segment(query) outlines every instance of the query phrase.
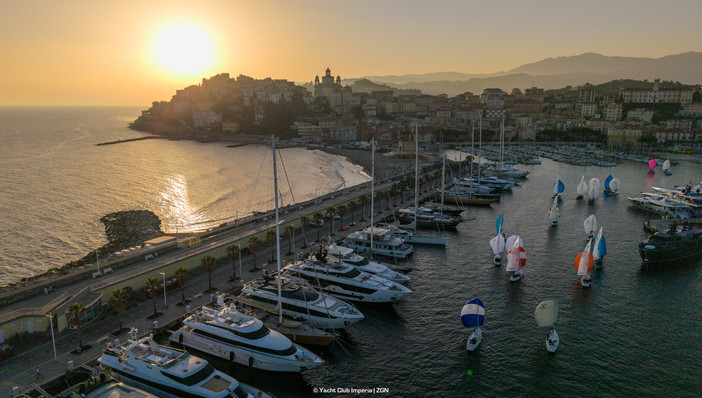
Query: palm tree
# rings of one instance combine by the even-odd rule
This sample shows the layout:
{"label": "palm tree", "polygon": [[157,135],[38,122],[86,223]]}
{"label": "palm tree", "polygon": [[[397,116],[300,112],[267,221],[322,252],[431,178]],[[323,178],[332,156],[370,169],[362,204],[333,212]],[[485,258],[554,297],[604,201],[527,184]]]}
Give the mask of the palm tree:
{"label": "palm tree", "polygon": [[145,286],[145,290],[148,297],[152,298],[154,313],[153,315],[156,316],[157,312],[156,305],[156,297],[162,289],[160,278],[152,277],[147,279]]}
{"label": "palm tree", "polygon": [[360,221],[366,220],[365,219],[365,211],[366,205],[369,201],[369,199],[370,199],[368,195],[362,194],[364,195],[359,196],[358,200],[360,201],[362,209],[362,216]]}
{"label": "palm tree", "polygon": [[303,234],[304,239],[304,243],[303,248],[307,248],[308,246],[307,238],[305,228],[307,226],[310,224],[310,217],[305,215],[300,218],[301,229]]}
{"label": "palm tree", "polygon": [[66,314],[69,324],[73,326],[78,330],[79,338],[79,351],[82,350],[82,316],[86,314],[86,310],[82,304],[76,302],[68,307]]}
{"label": "palm tree", "polygon": [[339,221],[340,226],[339,227],[339,231],[343,231],[343,214],[347,207],[343,204],[341,204],[337,206],[337,210],[340,217],[340,223]]}
{"label": "palm tree", "polygon": [[214,270],[217,266],[217,261],[215,257],[211,255],[204,255],[201,260],[201,266],[204,271],[208,273],[208,286],[209,284],[208,292],[212,290],[211,277]]}
{"label": "palm tree", "polygon": [[351,220],[350,225],[354,225],[354,214],[355,210],[358,206],[358,204],[356,201],[352,200],[347,205],[350,212]]}
{"label": "palm tree", "polygon": [[261,242],[257,235],[253,235],[248,238],[248,246],[253,256],[253,269],[257,269],[256,264],[256,254],[259,248],[260,248]]}
{"label": "palm tree", "polygon": [[185,267],[181,266],[175,271],[175,275],[177,282],[178,286],[182,286],[182,304],[185,304],[186,300],[185,299],[184,288],[185,290],[185,284],[187,280],[190,276],[190,273]]}
{"label": "palm tree", "polygon": [[[241,250],[240,246],[238,244],[232,243],[225,248],[227,257],[231,260],[232,264],[232,280],[236,280],[236,275],[235,260],[239,257]],[[241,270],[241,263],[239,267]]]}
{"label": "palm tree", "polygon": [[119,321],[119,332],[121,332],[123,328],[121,316],[119,318],[119,314],[125,310],[127,304],[130,297],[128,293],[122,288],[117,289],[112,291],[109,301],[110,305],[114,308],[118,315]]}
{"label": "palm tree", "polygon": [[334,234],[333,228],[334,220],[333,218],[337,210],[335,207],[331,206],[326,209],[326,214],[329,219],[330,222],[329,227],[330,231],[329,234],[332,235]]}
{"label": "palm tree", "polygon": [[266,231],[266,233],[265,238],[268,243],[270,247],[271,253],[271,258],[270,262],[272,263],[276,260],[274,256],[276,251],[276,240],[277,236],[276,231],[275,229],[271,229]]}
{"label": "palm tree", "polygon": [[317,227],[317,241],[320,241],[320,232],[321,222],[324,218],[323,214],[320,212],[316,212],[313,216],[313,220]]}
{"label": "palm tree", "polygon": [[294,231],[295,229],[293,225],[289,225],[285,227],[285,232],[288,238],[289,246],[289,250],[287,254],[291,254],[294,252],[293,247],[293,237]]}

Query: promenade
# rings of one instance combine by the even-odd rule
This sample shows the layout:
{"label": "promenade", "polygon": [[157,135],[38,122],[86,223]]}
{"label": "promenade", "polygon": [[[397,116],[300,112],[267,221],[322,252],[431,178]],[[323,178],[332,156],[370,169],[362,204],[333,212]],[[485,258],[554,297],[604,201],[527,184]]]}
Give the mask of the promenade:
{"label": "promenade", "polygon": [[[70,361],[75,369],[100,357],[105,342],[126,341],[127,332],[115,336],[111,334],[119,329],[119,319],[125,328],[136,327],[140,336],[151,333],[154,328],[153,321],[158,321],[158,330],[163,330],[164,325],[175,325],[186,315],[186,307],[174,305],[181,301],[182,289],[175,289],[167,294],[166,300],[170,305],[164,308],[163,295],[156,297],[157,309],[163,314],[152,320],[146,318],[154,313],[151,299],[140,303],[118,315],[106,314],[82,328],[82,343],[91,347],[78,354],[73,353],[78,346],[78,331],[68,330],[56,334],[56,359],[51,339],[24,348],[13,357],[0,363],[0,397],[13,397],[12,387],[18,387],[21,393],[30,390],[33,383],[42,384],[66,374]],[[275,227],[274,219],[266,212],[259,221],[223,233],[201,245],[193,248],[175,250],[161,256],[155,261],[141,262],[115,270],[114,274],[101,281],[86,279],[58,288],[53,292],[29,298],[14,304],[6,310],[21,308],[40,308],[61,295],[73,294],[86,287],[130,277],[134,273],[152,272],[184,258],[203,254],[249,236]],[[364,184],[318,198],[305,205],[296,204],[280,221],[289,222],[303,216],[325,211],[329,207],[350,201],[363,194],[370,195],[370,186]],[[308,226],[305,238],[302,233],[296,234],[293,244],[295,254],[284,255],[288,250],[287,239],[281,237],[281,261],[283,265],[305,253],[300,251],[304,243],[309,242],[308,250],[313,249],[317,234],[324,241],[330,232],[330,226],[325,223],[323,227]],[[210,293],[205,293],[208,287],[208,277],[206,273],[196,270],[185,286],[185,296],[190,300],[188,307],[192,310],[211,302]],[[360,205],[352,216],[347,212],[343,219],[347,231],[343,231],[339,221],[335,222],[333,239],[339,239],[354,231],[367,227],[369,219],[368,209],[365,209],[365,218],[362,222],[364,210]],[[213,286],[220,292],[233,292],[241,286],[241,281],[229,281],[232,271],[231,262],[226,261],[215,269],[212,276]],[[261,269],[253,270],[253,256],[242,256],[243,261],[241,278],[245,281],[261,276]],[[413,204],[413,194],[394,207],[376,206],[376,221],[391,215],[401,206]],[[271,260],[270,246],[264,245],[257,255],[259,269],[264,263],[270,271],[275,268],[275,263],[265,263]],[[376,184],[376,191],[387,189],[403,176],[398,175]],[[42,373],[38,380],[34,371],[38,367]],[[355,222],[350,226],[351,216]]]}

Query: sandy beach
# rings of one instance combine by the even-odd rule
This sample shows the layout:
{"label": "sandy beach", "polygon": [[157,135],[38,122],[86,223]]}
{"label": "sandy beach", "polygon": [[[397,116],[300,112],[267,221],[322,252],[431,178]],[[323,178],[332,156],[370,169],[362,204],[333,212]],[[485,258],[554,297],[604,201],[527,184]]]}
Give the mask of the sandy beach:
{"label": "sandy beach", "polygon": [[[375,169],[377,178],[383,178],[390,174],[394,174],[406,170],[410,170],[414,168],[414,158],[402,158],[389,156],[385,156],[385,154],[376,152],[375,157]],[[365,173],[370,176],[372,171],[372,155],[370,150],[342,148],[319,148],[319,149],[331,154],[344,156],[352,163],[362,166]]]}

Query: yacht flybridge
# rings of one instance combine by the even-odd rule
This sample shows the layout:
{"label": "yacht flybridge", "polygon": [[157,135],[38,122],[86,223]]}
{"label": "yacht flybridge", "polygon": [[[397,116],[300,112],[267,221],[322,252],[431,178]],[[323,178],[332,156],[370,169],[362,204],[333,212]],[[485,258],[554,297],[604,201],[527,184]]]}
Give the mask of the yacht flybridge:
{"label": "yacht flybridge", "polygon": [[385,256],[404,259],[408,257],[413,251],[412,245],[405,243],[403,239],[393,236],[389,229],[380,227],[369,227],[361,231],[357,231],[350,234],[346,237],[345,245],[360,253],[368,251]]}
{"label": "yacht flybridge", "polygon": [[309,284],[298,281],[294,281],[289,277],[280,275],[281,293],[279,300],[277,284],[278,275],[274,274],[263,278],[255,279],[244,284],[240,295],[236,297],[236,301],[258,308],[275,308],[280,300],[282,307],[283,315],[289,318],[308,321],[312,326],[327,329],[342,329],[363,319],[364,315],[352,305],[344,301],[312,289]]}
{"label": "yacht flybridge", "polygon": [[327,253],[327,262],[332,263],[343,263],[351,265],[361,271],[369,273],[391,281],[403,284],[407,283],[410,278],[404,274],[393,270],[379,262],[371,261],[357,254],[350,248],[333,244],[325,246]]}
{"label": "yacht flybridge", "polygon": [[170,340],[191,348],[227,359],[240,364],[269,371],[290,372],[298,372],[316,367],[323,363],[321,359],[310,351],[291,342],[287,337],[265,326],[262,321],[252,316],[244,314],[238,311],[232,301],[228,306],[224,304],[223,298],[219,297],[218,302],[219,308],[203,307],[198,311],[185,319],[182,327],[171,335]]}
{"label": "yacht flybridge", "polygon": [[396,302],[412,292],[408,288],[398,283],[360,271],[352,265],[341,263],[330,263],[326,261],[326,251],[316,253],[315,260],[299,260],[288,265],[281,270],[281,274],[295,280],[308,282],[311,286],[319,286],[322,291],[343,300],[363,302]]}
{"label": "yacht flybridge", "polygon": [[132,328],[131,339],[121,346],[107,346],[98,361],[101,365],[109,370],[112,376],[127,384],[150,391],[162,397],[234,397],[238,398],[257,397],[272,397],[268,394],[255,388],[239,382],[232,377],[217,370],[204,359],[191,355],[184,351],[156,344],[150,335],[136,340],[136,330]]}

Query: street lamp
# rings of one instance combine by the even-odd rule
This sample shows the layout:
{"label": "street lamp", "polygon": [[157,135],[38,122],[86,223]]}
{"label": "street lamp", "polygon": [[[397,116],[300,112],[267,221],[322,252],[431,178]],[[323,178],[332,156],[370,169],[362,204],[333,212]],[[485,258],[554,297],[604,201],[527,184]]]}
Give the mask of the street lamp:
{"label": "street lamp", "polygon": [[164,300],[164,309],[167,308],[166,291],[165,273],[166,272],[160,272],[161,276],[162,274],[163,282]]}
{"label": "street lamp", "polygon": [[55,338],[53,328],[53,320],[52,322],[53,317],[50,313],[49,314],[45,314],[45,316],[49,317],[50,321],[50,326],[52,338],[53,349],[54,353],[54,357],[55,359],[57,358],[57,354],[55,342]]}

